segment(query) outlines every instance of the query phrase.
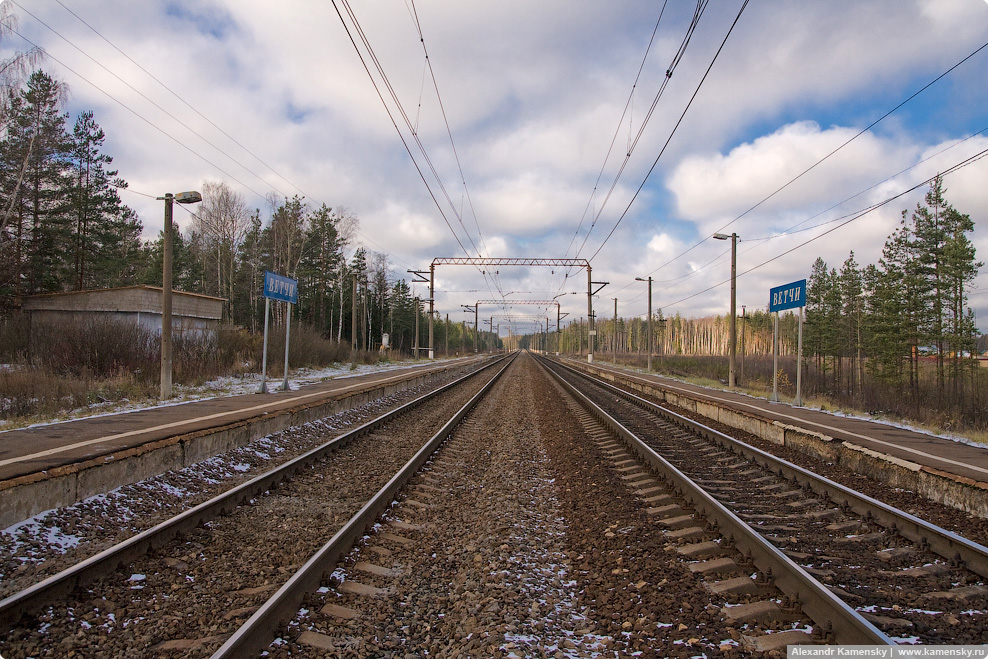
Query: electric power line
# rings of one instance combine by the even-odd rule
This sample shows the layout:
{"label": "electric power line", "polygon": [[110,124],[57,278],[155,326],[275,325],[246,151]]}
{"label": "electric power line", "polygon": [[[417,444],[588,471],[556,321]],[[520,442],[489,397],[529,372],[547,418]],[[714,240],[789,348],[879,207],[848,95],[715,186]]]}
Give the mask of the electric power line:
{"label": "electric power line", "polygon": [[[716,232],[722,232],[728,227],[748,214],[763,204],[856,139],[912,100],[988,46],[988,41],[915,92],[836,148],[801,172],[764,198],[720,228]],[[709,240],[711,236],[705,236],[690,247],[650,273],[656,272],[682,257],[700,245]]]}
{"label": "electric power line", "polygon": [[625,217],[664,153],[708,76],[734,29],[737,25],[744,11],[748,4],[749,0],[744,0],[730,28],[721,43],[687,104],[643,180],[626,207],[615,223],[611,230],[594,253],[588,260],[592,261],[596,257]]}

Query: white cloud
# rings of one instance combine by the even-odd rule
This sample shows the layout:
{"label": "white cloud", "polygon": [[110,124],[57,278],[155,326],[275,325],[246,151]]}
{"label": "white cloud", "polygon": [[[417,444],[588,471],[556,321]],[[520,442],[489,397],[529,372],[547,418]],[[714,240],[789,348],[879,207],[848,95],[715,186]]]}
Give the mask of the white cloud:
{"label": "white cloud", "polygon": [[[683,217],[694,220],[715,231],[724,218],[731,220],[772,195],[778,193],[768,204],[769,208],[811,208],[849,197],[885,175],[891,166],[901,168],[915,158],[918,148],[910,148],[866,133],[837,153],[831,154],[854,137],[858,130],[836,126],[823,130],[814,122],[805,121],[784,126],[775,132],[736,147],[726,154],[695,155],[683,159],[668,178],[668,187],[676,199],[677,209]],[[812,174],[781,189],[812,167]]]}

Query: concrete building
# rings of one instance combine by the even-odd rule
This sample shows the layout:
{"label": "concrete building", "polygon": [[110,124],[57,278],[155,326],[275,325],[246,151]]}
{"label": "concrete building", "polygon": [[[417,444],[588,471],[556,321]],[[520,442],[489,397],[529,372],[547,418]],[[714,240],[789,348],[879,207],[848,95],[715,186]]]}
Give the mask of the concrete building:
{"label": "concrete building", "polygon": [[[162,323],[162,287],[139,285],[127,287],[25,296],[21,300],[21,310],[29,316],[32,325],[36,322],[85,320],[91,318],[110,318],[133,322],[159,335]],[[173,290],[173,320],[172,325],[174,333],[216,333],[220,323],[225,299],[221,298]]]}

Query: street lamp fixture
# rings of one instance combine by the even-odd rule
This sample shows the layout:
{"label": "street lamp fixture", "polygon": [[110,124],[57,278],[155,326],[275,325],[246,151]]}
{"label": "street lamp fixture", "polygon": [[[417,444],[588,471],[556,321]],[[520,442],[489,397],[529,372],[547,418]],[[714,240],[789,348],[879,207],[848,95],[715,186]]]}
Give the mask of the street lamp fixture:
{"label": "street lamp fixture", "polygon": [[164,197],[156,198],[165,201],[163,258],[162,309],[161,350],[160,399],[165,401],[172,396],[172,363],[173,359],[172,350],[172,229],[173,203],[188,204],[202,202],[202,195],[196,191],[188,191],[176,194],[166,193]]}
{"label": "street lamp fixture", "polygon": [[736,248],[738,237],[738,233],[733,233],[729,235],[720,233],[714,233],[713,238],[720,240],[731,240],[732,244],[731,251],[731,284],[729,358],[729,389],[736,389],[736,384],[735,366],[736,360]]}

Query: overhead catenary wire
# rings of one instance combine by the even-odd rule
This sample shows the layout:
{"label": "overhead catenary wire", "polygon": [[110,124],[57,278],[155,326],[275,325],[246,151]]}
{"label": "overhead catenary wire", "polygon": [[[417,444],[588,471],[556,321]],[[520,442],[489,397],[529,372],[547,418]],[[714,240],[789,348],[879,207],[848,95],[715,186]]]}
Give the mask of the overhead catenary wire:
{"label": "overhead catenary wire", "polygon": [[708,4],[707,0],[698,0],[696,8],[682,40],[668,67],[658,90],[654,96],[651,104],[635,136],[629,140],[629,145],[624,158],[605,196],[595,214],[592,222],[576,255],[581,254],[593,230],[596,226],[606,206],[617,186],[654,112],[668,85],[676,68],[681,61],[703,14]]}
{"label": "overhead catenary wire", "polygon": [[[593,186],[590,197],[580,221],[567,249],[564,255],[568,256],[570,251],[578,237],[588,210],[595,216],[596,210],[594,203],[594,197],[616,142],[625,118],[628,114],[639,82],[647,60],[653,46],[668,0],[664,0],[644,53],[620,118],[617,123],[615,131]],[[631,147],[629,142],[629,152]]]}
{"label": "overhead catenary wire", "polygon": [[[412,18],[423,51],[424,63],[428,70],[431,78],[452,153],[456,162],[460,180],[463,187],[463,194],[469,206],[483,251],[479,249],[470,236],[470,233],[463,221],[462,198],[459,210],[454,209],[460,225],[476,251],[478,257],[489,254],[467,184],[461,161],[455,143],[442,97],[426,44],[424,34],[414,0],[409,0]],[[499,293],[503,294],[499,279],[496,275],[492,276],[488,282],[485,272],[485,279],[490,289],[491,281]]]}
{"label": "overhead catenary wire", "polygon": [[620,167],[613,180],[610,187],[594,217],[581,246],[577,252],[577,257],[583,250],[591,234],[602,214],[629,162],[635,148],[638,144],[654,112],[670,81],[675,70],[683,57],[708,3],[704,0],[699,0],[685,35],[667,70],[660,86],[656,93],[637,133],[629,142],[629,146]]}
{"label": "overhead catenary wire", "polygon": [[[417,132],[413,130],[413,125],[372,46],[368,37],[361,26],[348,0],[333,0],[333,6],[361,63],[386,111],[403,145],[436,207],[463,253],[469,257],[470,253],[460,238],[442,207],[410,145],[399,127],[393,112],[398,113],[411,135],[411,140],[415,143],[440,191],[455,215],[456,207]],[[476,252],[480,252],[464,225],[465,236]],[[394,111],[385,99],[385,95],[381,90],[383,84],[394,105]],[[380,78],[380,84],[373,74],[367,60],[372,63]],[[350,23],[348,24],[339,5],[343,6]],[[488,273],[478,268],[486,280]],[[363,52],[358,45],[358,39],[364,47]]]}
{"label": "overhead catenary wire", "polygon": [[[410,0],[413,20],[415,24],[423,51],[425,62],[431,78],[446,131],[463,187],[465,196],[476,226],[483,253],[478,251],[478,256],[490,255],[484,243],[483,234],[473,204],[466,181],[462,166],[452,133],[445,107],[432,64],[426,45],[423,31],[414,0]],[[461,225],[467,231],[462,219],[462,206],[458,215]]]}
{"label": "overhead catenary wire", "polygon": [[600,252],[621,223],[638,197],[678,129],[697,96],[719,56],[738,23],[744,11],[748,4],[749,0],[744,0],[735,18],[716,51],[712,59],[677,121],[648,171],[637,189],[610,231],[605,237],[592,256],[588,260],[592,261]]}
{"label": "overhead catenary wire", "polygon": [[[377,80],[372,73],[366,60],[370,60],[397,111],[410,134],[441,193],[455,213],[455,206],[417,132],[413,130],[413,124],[391,83],[368,37],[361,26],[348,0],[333,0],[333,6],[337,13],[352,44],[357,52],[363,66],[387,112],[395,129],[399,134],[401,140],[448,227],[464,253],[470,255],[443,209],[405,137],[399,128],[390,105],[386,102]],[[341,3],[352,24],[347,24],[339,7]],[[477,251],[468,232],[466,238]],[[358,46],[357,39],[364,45],[363,53]]]}
{"label": "overhead catenary wire", "polygon": [[[356,52],[365,71],[370,79],[375,91],[385,108],[391,122],[423,183],[457,243],[466,256],[470,256],[469,252],[463,244],[443,210],[422,169],[415,158],[411,148],[399,127],[390,107],[387,103],[377,81],[374,77],[363,53],[358,46],[357,41],[338,6],[337,1],[333,0],[332,4],[343,25],[344,29]],[[408,118],[399,104],[397,109],[404,115],[405,123],[409,124]],[[349,5],[343,0],[342,4],[347,8],[349,16]],[[390,88],[390,85],[384,77],[384,85]],[[392,97],[396,98],[393,89],[391,89]],[[369,52],[368,57],[375,59]],[[360,31],[355,27],[359,35]]]}

